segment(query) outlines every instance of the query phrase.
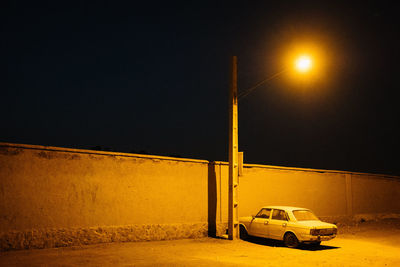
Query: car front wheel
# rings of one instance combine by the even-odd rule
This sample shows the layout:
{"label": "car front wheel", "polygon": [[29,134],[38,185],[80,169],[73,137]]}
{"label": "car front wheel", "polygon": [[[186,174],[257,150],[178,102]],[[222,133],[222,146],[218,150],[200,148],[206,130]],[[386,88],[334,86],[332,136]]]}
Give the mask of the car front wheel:
{"label": "car front wheel", "polygon": [[248,235],[247,231],[244,226],[240,225],[240,238],[244,240],[248,239]]}
{"label": "car front wheel", "polygon": [[299,243],[298,239],[297,238],[293,233],[289,232],[285,234],[284,239],[284,243],[287,247],[291,248],[295,248],[298,247]]}

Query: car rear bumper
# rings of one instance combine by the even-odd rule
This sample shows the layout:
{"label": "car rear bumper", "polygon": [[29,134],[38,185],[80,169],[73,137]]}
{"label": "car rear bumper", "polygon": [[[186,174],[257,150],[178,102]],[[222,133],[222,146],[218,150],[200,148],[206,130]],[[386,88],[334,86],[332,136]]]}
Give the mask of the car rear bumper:
{"label": "car rear bumper", "polygon": [[332,239],[336,237],[336,234],[332,234],[334,235],[320,235],[316,236],[310,235],[304,235],[302,236],[300,241],[306,243],[318,242],[323,241],[327,241]]}

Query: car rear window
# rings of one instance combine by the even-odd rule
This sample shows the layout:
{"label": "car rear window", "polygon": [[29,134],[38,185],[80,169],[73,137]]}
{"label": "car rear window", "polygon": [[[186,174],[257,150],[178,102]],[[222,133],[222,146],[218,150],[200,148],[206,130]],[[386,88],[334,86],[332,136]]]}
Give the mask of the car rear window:
{"label": "car rear window", "polygon": [[294,210],[293,213],[297,221],[317,220],[319,220],[317,216],[312,213],[311,211],[307,210]]}

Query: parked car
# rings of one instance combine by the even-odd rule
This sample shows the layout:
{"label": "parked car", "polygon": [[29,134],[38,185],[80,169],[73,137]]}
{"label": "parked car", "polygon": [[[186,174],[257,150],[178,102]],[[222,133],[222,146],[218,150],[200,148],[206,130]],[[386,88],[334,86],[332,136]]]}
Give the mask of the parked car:
{"label": "parked car", "polygon": [[305,243],[318,245],[323,241],[327,241],[333,239],[337,234],[337,227],[336,225],[320,221],[316,215],[311,210],[303,208],[284,206],[264,206],[255,216],[243,217],[239,218],[240,230],[240,236],[245,239],[248,235],[279,240],[283,240],[285,245],[288,247],[295,248],[301,243]]}

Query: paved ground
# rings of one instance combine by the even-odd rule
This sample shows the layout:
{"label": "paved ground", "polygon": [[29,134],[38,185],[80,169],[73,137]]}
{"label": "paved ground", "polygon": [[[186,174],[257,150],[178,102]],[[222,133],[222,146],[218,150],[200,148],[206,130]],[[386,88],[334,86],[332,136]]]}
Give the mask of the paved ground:
{"label": "paved ground", "polygon": [[249,241],[242,240],[234,242],[221,239],[208,238],[187,240],[103,244],[78,247],[0,252],[0,266],[400,266],[400,220],[386,220],[382,222],[364,222],[357,226],[347,227],[342,227],[340,235],[335,239],[324,243],[319,247],[314,248],[307,246],[297,249],[291,249],[284,247],[282,243],[277,241],[261,239],[253,239]]}

